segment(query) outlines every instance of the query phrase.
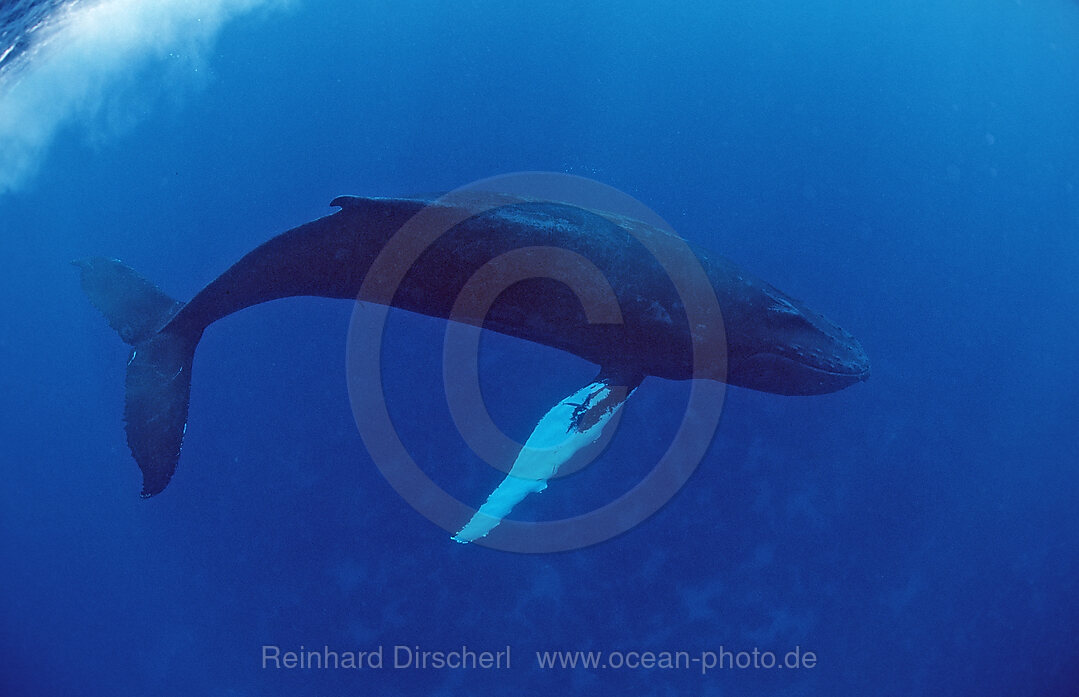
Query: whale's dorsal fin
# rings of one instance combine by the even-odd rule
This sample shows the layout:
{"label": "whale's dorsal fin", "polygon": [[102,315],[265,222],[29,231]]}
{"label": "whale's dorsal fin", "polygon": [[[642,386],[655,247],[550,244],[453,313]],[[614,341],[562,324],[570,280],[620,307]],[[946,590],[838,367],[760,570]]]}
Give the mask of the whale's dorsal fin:
{"label": "whale's dorsal fin", "polygon": [[348,208],[356,206],[365,201],[370,200],[363,197],[348,195],[343,195],[335,198],[330,202],[330,207]]}
{"label": "whale's dorsal fin", "polygon": [[425,204],[430,204],[436,202],[440,199],[441,194],[436,193],[432,194],[389,198],[381,197],[368,197],[349,195],[342,195],[335,198],[331,201],[330,206],[345,209],[362,207],[378,201],[393,203],[400,202],[411,202]]}
{"label": "whale's dorsal fin", "polygon": [[530,493],[539,493],[546,489],[548,480],[556,475],[560,467],[580,451],[598,440],[606,427],[643,379],[640,371],[604,367],[594,381],[560,401],[540,420],[517,457],[506,477],[469,521],[453,538],[456,542],[467,543],[486,536],[521,501]]}

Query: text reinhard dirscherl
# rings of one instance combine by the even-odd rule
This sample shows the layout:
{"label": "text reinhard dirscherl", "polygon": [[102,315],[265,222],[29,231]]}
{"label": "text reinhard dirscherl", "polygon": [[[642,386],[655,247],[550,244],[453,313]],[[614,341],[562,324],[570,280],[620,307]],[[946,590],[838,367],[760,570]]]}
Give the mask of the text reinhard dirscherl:
{"label": "text reinhard dirscherl", "polygon": [[301,646],[296,650],[283,651],[277,645],[262,645],[261,663],[262,669],[299,669],[330,670],[341,669],[378,670],[386,668],[397,669],[509,669],[511,665],[511,647],[507,645],[504,649],[496,651],[485,650],[477,651],[464,646],[448,650],[427,650],[417,646],[395,645],[386,649],[380,645],[369,651],[334,650],[327,646],[313,650]]}
{"label": "text reinhard dirscherl", "polygon": [[[758,649],[736,651],[720,646],[718,650],[688,651],[535,651],[536,667],[542,670],[665,670],[695,670],[704,675],[717,670],[776,669],[813,669],[817,664],[816,653],[797,646],[784,653]],[[326,645],[319,649],[308,649],[301,645],[298,649],[282,651],[278,645],[262,645],[261,650],[261,665],[262,669],[314,670],[449,669],[459,670],[484,669],[506,670],[511,668],[511,646],[496,651],[471,649],[466,645],[446,650],[427,650],[419,646],[397,645],[385,648],[381,645],[365,651],[353,650],[335,650]]]}

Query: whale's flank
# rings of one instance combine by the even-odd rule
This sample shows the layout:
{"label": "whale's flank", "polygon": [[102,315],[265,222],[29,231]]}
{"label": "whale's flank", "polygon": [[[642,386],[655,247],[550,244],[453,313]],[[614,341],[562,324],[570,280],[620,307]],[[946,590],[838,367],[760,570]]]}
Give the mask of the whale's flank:
{"label": "whale's flank", "polygon": [[81,271],[83,289],[108,322],[133,349],[127,365],[125,415],[128,444],[143,474],[142,497],[150,497],[162,491],[171,479],[178,461],[188,413],[192,359],[201,333],[182,332],[172,328],[162,329],[183,306],[118,260],[97,257],[73,262]]}

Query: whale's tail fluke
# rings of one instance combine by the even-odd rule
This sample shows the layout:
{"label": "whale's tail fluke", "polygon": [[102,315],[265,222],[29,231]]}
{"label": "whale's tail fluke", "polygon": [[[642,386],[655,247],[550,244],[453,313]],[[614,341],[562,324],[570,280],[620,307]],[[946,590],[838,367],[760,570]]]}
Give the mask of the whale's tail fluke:
{"label": "whale's tail fluke", "polygon": [[164,489],[176,468],[186,424],[190,390],[190,374],[194,351],[202,332],[191,335],[168,324],[183,306],[117,259],[89,258],[72,262],[81,269],[83,290],[124,341],[134,347],[127,366],[125,415],[128,444],[143,474],[142,497],[153,496]]}

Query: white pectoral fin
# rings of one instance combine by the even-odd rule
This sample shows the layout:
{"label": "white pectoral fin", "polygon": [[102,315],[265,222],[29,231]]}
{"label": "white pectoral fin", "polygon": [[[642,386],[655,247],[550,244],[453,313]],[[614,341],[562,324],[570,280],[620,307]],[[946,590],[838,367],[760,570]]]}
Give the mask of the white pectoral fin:
{"label": "white pectoral fin", "polygon": [[542,492],[547,486],[547,481],[557,473],[560,467],[582,449],[596,442],[602,434],[604,429],[639,384],[640,378],[633,379],[628,386],[613,385],[611,378],[604,378],[600,378],[560,401],[538,423],[517,457],[506,477],[469,521],[453,538],[456,542],[467,543],[486,536],[521,501],[529,494]]}

